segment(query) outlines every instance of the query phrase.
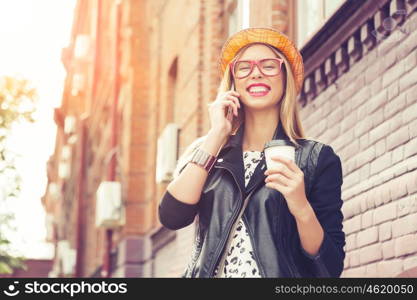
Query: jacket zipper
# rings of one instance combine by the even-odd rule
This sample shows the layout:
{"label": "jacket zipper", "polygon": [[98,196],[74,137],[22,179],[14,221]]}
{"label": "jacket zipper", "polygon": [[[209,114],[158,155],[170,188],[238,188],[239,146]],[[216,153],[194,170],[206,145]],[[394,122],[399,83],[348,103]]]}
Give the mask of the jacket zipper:
{"label": "jacket zipper", "polygon": [[[259,257],[257,253],[257,247],[255,245],[257,244],[255,244],[251,235],[250,230],[248,230],[249,235],[251,242],[253,246],[253,250],[255,258],[255,260],[257,264],[258,268],[262,278],[266,278],[266,274],[262,265],[260,261]],[[248,227],[246,223],[245,226],[247,226]],[[244,220],[243,221],[244,223]]]}
{"label": "jacket zipper", "polygon": [[[228,169],[229,168],[219,166],[215,166],[215,168],[221,168],[226,170],[230,173],[231,173],[239,189],[240,195],[240,196],[239,200],[244,198],[243,197],[243,193],[237,180],[233,172]],[[220,255],[219,250],[217,250],[215,256],[215,264],[211,267],[209,271],[210,277],[212,277],[218,261],[218,256]],[[231,224],[230,228],[228,228],[229,235],[230,237],[230,232],[231,228],[235,225],[237,218],[236,219],[236,214],[237,212],[239,216],[240,208],[240,200],[239,202],[238,209],[234,212],[233,216],[233,220]],[[221,247],[217,247],[219,248],[221,252],[224,248],[225,243],[227,242],[229,238],[227,238],[224,242],[224,240],[221,241]],[[221,269],[218,269],[218,274],[220,274]]]}
{"label": "jacket zipper", "polygon": [[251,191],[245,199],[244,203],[237,217],[234,222],[231,230],[228,236],[226,246],[223,250],[226,250],[226,251],[223,251],[223,252],[220,263],[219,262],[218,272],[215,277],[220,277],[227,256],[227,250],[230,246],[231,242],[233,239],[233,235],[235,232],[239,220],[243,214],[252,193]]}

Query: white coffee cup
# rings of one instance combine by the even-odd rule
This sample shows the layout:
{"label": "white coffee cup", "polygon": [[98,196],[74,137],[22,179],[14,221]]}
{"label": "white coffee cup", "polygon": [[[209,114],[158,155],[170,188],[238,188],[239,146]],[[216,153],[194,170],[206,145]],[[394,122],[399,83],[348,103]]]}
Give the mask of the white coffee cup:
{"label": "white coffee cup", "polygon": [[278,140],[273,140],[266,143],[264,147],[265,158],[268,170],[277,166],[281,164],[281,162],[272,159],[271,157],[278,156],[282,156],[293,161],[295,161],[295,147],[291,141],[282,139],[276,139]]}

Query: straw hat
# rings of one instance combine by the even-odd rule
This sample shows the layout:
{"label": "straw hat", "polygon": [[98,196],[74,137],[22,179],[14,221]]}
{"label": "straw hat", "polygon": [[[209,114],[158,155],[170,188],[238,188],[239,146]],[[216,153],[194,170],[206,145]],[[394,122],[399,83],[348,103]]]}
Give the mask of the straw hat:
{"label": "straw hat", "polygon": [[252,43],[265,43],[275,47],[286,57],[290,64],[295,77],[297,90],[298,94],[301,90],[304,77],[304,70],[303,59],[297,48],[291,40],[284,34],[271,28],[264,28],[252,27],[240,31],[230,36],[223,46],[221,52],[219,62],[222,74],[226,68],[226,67],[232,60],[240,49],[245,46]]}

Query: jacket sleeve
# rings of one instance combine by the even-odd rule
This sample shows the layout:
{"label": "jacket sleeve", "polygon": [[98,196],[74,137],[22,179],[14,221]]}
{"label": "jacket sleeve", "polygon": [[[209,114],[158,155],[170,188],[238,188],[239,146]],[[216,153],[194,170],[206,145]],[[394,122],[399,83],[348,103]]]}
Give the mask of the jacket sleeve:
{"label": "jacket sleeve", "polygon": [[162,198],[158,211],[159,215],[160,222],[167,228],[173,230],[177,230],[185,227],[189,225],[193,222],[198,210],[198,204],[190,204],[182,202],[177,199],[167,190]]}
{"label": "jacket sleeve", "polygon": [[324,231],[324,238],[317,254],[313,256],[306,252],[303,248],[300,242],[299,246],[302,253],[312,264],[317,277],[340,277],[344,267],[344,263],[345,253],[344,249],[345,243],[345,235],[343,231],[343,215],[341,209],[343,202],[341,198],[341,187],[343,183],[343,177],[341,161],[339,157],[330,146],[324,144],[320,152],[317,165],[313,179],[311,192],[308,198],[315,213]]}
{"label": "jacket sleeve", "polygon": [[[198,211],[198,204],[190,204],[182,202],[174,197],[167,189],[161,200],[159,205],[158,210],[159,219],[162,225],[169,229],[173,230],[177,230],[185,227],[189,225],[193,222],[196,215]],[[195,149],[203,142],[205,136],[198,138],[193,142],[189,145],[178,161],[178,162],[173,174],[174,178],[178,177],[179,175],[184,169],[188,163],[190,156]]]}

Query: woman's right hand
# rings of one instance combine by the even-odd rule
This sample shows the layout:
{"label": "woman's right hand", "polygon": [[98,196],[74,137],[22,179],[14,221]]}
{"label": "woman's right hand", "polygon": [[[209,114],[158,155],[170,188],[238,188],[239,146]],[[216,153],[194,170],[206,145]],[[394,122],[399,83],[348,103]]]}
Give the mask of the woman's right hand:
{"label": "woman's right hand", "polygon": [[[235,91],[232,90],[224,92],[218,94],[216,100],[208,104],[209,110],[209,116],[211,124],[211,129],[222,134],[226,137],[231,133],[233,116],[238,117],[238,111],[241,107],[238,97],[241,95]],[[228,117],[228,113],[229,108],[231,109],[231,113]]]}

